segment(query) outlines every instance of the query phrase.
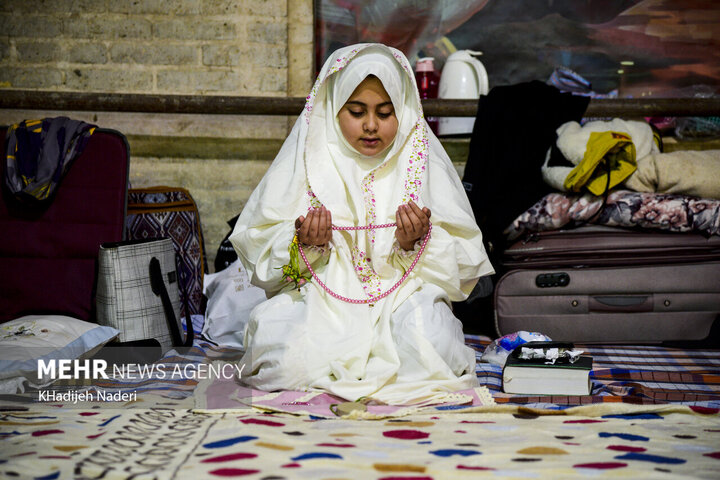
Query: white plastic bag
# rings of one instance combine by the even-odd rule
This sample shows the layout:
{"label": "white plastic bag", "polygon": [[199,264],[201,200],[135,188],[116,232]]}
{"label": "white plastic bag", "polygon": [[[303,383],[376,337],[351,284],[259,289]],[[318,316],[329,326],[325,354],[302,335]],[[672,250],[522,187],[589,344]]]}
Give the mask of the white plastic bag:
{"label": "white plastic bag", "polygon": [[519,331],[514,333],[503,336],[496,339],[487,346],[482,355],[481,360],[482,361],[501,366],[504,366],[508,356],[515,348],[530,341],[551,341],[550,337],[536,332]]}
{"label": "white plastic bag", "polygon": [[260,303],[266,300],[265,292],[261,288],[251,285],[246,270],[238,259],[225,269],[217,273],[204,275],[204,294],[208,298],[202,335],[209,340],[222,346],[237,348],[242,348],[244,333],[249,320],[251,310]]}

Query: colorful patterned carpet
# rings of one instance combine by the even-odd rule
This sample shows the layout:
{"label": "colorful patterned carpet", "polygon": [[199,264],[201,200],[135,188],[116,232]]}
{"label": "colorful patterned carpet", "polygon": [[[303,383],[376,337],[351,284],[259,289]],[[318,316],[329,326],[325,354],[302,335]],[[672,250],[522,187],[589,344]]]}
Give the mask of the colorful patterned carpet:
{"label": "colorful patterned carpet", "polygon": [[261,479],[302,478],[325,479],[430,479],[494,477],[505,478],[577,478],[605,476],[612,472],[613,478],[720,478],[720,419],[718,415],[668,411],[661,408],[624,406],[633,413],[596,415],[590,410],[558,415],[540,415],[517,406],[504,413],[449,413],[413,416],[379,421],[334,419],[257,413],[208,415],[192,413],[176,404],[144,408],[135,405],[117,410],[56,407],[14,411],[6,409],[0,417],[3,445],[0,463],[0,476],[6,478],[58,479],[63,478],[159,478],[196,479],[230,477]]}
{"label": "colorful patterned carpet", "polygon": [[[545,397],[511,396],[501,393],[500,367],[478,362],[480,389],[476,399],[459,396],[454,403],[409,410],[372,410],[375,420],[362,419],[352,408],[301,412],[300,396],[306,392],[285,392],[286,397],[268,397],[252,392],[250,405],[204,396],[212,386],[185,376],[167,375],[143,382],[107,381],[96,388],[110,392],[139,391],[138,400],[128,403],[40,403],[31,395],[0,398],[0,477],[31,479],[99,478],[199,479],[229,477],[260,479],[306,478],[327,479],[564,478],[720,478],[720,351],[670,349],[659,347],[586,347],[595,358],[592,395],[585,397]],[[168,372],[173,366],[232,361],[238,354],[201,342],[185,355],[170,355],[161,360]],[[467,343],[481,353],[490,339],[468,336]],[[330,406],[334,400],[316,397]],[[491,400],[480,393],[491,392]]]}

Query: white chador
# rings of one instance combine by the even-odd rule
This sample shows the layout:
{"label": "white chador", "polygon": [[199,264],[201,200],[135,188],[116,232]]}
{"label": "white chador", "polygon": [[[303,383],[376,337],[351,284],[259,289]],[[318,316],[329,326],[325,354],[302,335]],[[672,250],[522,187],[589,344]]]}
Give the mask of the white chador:
{"label": "white chador", "polygon": [[[245,335],[246,353],[241,361],[244,382],[260,390],[323,390],[351,401],[366,397],[389,404],[409,404],[441,400],[448,393],[476,386],[474,351],[465,346],[461,323],[451,312],[450,302],[465,299],[481,276],[493,273],[468,201],[452,163],[424,119],[412,69],[402,52],[379,44],[361,44],[338,50],[327,60],[288,139],[246,205],[230,238],[254,284],[264,289],[269,299],[253,309]],[[282,266],[289,263],[288,247],[295,233],[295,220],[313,207],[326,206],[336,227],[394,224],[397,207],[412,200],[431,211],[432,232],[424,252],[405,281],[388,295],[369,304],[354,304],[332,297],[314,278],[298,290],[283,280]],[[326,249],[303,248],[318,278],[334,293],[350,299],[377,299],[401,279],[417,255],[421,242],[409,253],[399,248],[394,227],[334,232]],[[392,145],[375,157],[361,156],[343,137],[336,116],[353,91],[369,74],[378,77],[392,100],[399,127]],[[300,258],[301,271],[308,271]]]}

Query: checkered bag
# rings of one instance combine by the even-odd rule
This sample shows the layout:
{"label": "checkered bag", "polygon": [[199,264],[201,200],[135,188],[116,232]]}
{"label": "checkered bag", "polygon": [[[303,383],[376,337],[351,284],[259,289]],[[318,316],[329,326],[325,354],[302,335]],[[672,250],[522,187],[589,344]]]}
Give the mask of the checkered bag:
{"label": "checkered bag", "polygon": [[[119,342],[130,342],[149,339],[155,339],[160,343],[163,353],[175,346],[182,346],[180,317],[181,305],[176,264],[176,251],[170,238],[139,240],[102,244],[98,256],[98,274],[96,300],[97,323],[118,329],[120,333],[118,338]],[[192,336],[188,334],[185,343],[192,342]]]}

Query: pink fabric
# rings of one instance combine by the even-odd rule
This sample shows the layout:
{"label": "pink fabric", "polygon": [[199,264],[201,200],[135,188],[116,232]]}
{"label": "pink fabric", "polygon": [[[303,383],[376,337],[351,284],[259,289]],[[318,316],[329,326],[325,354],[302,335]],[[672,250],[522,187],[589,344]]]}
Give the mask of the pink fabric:
{"label": "pink fabric", "polygon": [[[284,391],[274,394],[249,388],[240,384],[234,379],[215,378],[203,392],[198,394],[204,398],[196,400],[196,405],[201,406],[200,410],[217,410],[246,408],[251,406],[272,411],[316,416],[330,418],[338,416],[335,412],[337,406],[346,401],[338,397],[327,393],[314,393],[302,391]],[[488,405],[487,400],[483,400],[475,389],[467,389],[457,392],[458,400],[450,402],[430,404],[416,407],[425,409],[440,410],[451,410],[455,408],[466,408],[477,406]],[[370,403],[364,406],[369,414],[379,416],[396,416],[406,412],[408,406],[386,405]]]}

